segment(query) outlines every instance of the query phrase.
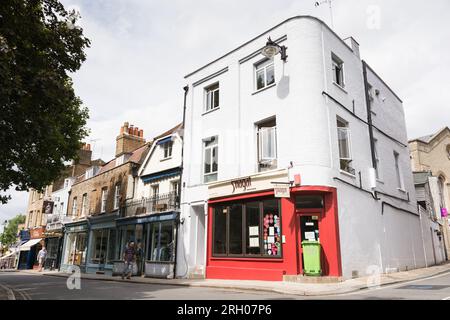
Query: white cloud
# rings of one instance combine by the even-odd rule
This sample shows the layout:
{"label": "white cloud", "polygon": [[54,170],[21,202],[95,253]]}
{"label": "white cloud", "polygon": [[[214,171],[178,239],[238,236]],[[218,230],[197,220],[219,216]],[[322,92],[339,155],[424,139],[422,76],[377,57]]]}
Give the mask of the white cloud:
{"label": "white cloud", "polygon": [[[131,0],[62,0],[63,4],[77,8],[83,16],[80,23],[92,43],[87,60],[79,72],[74,75],[75,90],[90,110],[91,139],[96,139],[94,154],[109,160],[114,154],[115,138],[123,121],[127,121],[144,129],[146,138],[151,138],[182,120],[182,112],[184,75],[286,19],[301,14],[314,15],[329,23],[329,10],[325,4],[315,9],[313,0],[256,0],[242,1],[220,0],[195,0],[153,1]],[[450,29],[443,13],[450,11],[450,3],[446,0],[434,0],[432,5],[423,1],[361,0],[334,0],[334,23],[336,32],[343,37],[353,35],[360,43],[362,56],[384,79],[404,101],[409,138],[430,133],[450,123],[450,114],[446,105],[449,100],[449,77],[444,73],[450,70],[449,45],[446,40],[450,38]],[[367,23],[369,18],[367,10],[371,4],[380,8],[380,29],[369,29]],[[26,197],[16,196],[10,206],[10,214],[15,214],[16,209],[26,207]]]}

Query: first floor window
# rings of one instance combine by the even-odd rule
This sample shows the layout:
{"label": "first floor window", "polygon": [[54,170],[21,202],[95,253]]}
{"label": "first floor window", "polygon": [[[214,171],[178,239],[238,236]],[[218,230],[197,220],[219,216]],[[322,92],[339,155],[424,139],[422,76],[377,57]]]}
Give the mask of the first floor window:
{"label": "first floor window", "polygon": [[101,198],[101,213],[104,213],[106,210],[107,194],[107,189],[105,188],[102,189]]}
{"label": "first floor window", "polygon": [[215,181],[217,180],[218,168],[218,137],[216,136],[204,141],[204,171],[203,169],[204,177],[204,183]]}
{"label": "first floor window", "polygon": [[82,199],[82,210],[81,214],[82,216],[86,216],[88,213],[88,207],[87,194],[85,194],[87,193],[83,194]]}
{"label": "first floor window", "polygon": [[376,139],[374,139],[374,150],[376,165],[375,163],[376,167],[375,170],[376,174],[376,178],[379,179],[380,179],[380,161],[378,147],[378,140]]}
{"label": "first floor window", "polygon": [[351,174],[355,174],[355,171],[352,166],[352,160],[350,144],[350,130],[348,126],[348,123],[338,117],[337,122],[337,127],[338,141],[339,149],[340,165],[340,169],[347,172]]}
{"label": "first floor window", "polygon": [[243,256],[266,257],[281,257],[281,224],[280,203],[278,199],[269,199],[261,201],[236,203],[224,206],[218,206],[214,208],[213,225],[213,255],[220,256]]}
{"label": "first floor window", "polygon": [[277,135],[276,120],[275,118],[268,121],[258,124],[257,140],[258,142],[258,161],[259,171],[274,169],[277,167]]}
{"label": "first floor window", "polygon": [[115,188],[114,199],[114,210],[117,210],[119,208],[120,202],[120,184],[116,184]]}
{"label": "first floor window", "polygon": [[394,151],[394,157],[396,176],[398,189],[404,190],[404,185],[403,178],[400,166],[399,159],[399,153],[398,153]]}
{"label": "first floor window", "polygon": [[72,216],[77,216],[77,197],[75,197],[73,198],[72,207]]}

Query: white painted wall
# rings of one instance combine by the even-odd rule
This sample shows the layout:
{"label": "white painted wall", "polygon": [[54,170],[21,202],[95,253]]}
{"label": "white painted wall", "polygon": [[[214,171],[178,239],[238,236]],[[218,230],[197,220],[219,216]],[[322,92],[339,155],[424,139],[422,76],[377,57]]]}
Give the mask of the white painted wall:
{"label": "white painted wall", "polygon": [[[257,173],[256,132],[255,123],[271,116],[276,116],[278,141],[278,168],[286,168],[292,160],[294,167],[290,173],[301,172],[303,185],[317,185],[338,187],[339,220],[344,277],[351,277],[353,272],[364,275],[368,266],[377,265],[384,271],[390,268],[407,269],[424,266],[425,260],[422,243],[415,235],[420,233],[419,217],[416,213],[414,186],[410,167],[403,108],[402,104],[379,78],[369,70],[369,82],[380,90],[385,102],[375,104],[376,113],[374,135],[378,140],[382,179],[376,184],[378,190],[409,201],[398,201],[390,197],[380,196],[380,201],[375,201],[370,195],[336,181],[335,176],[359,187],[359,171],[363,188],[368,189],[368,171],[372,166],[368,126],[321,93],[327,92],[349,110],[355,109],[355,116],[367,121],[362,65],[360,58],[348,46],[317,19],[310,17],[300,17],[289,20],[186,78],[189,88],[185,129],[185,153],[183,181],[182,214],[187,224],[191,221],[192,205],[204,202],[207,198],[207,186],[202,183],[202,139],[215,135],[219,136],[219,164],[218,181]],[[288,61],[284,64],[277,55],[274,60],[276,85],[263,91],[255,93],[254,78],[254,64],[264,58],[259,53],[269,36],[274,40],[285,39],[279,43],[288,47]],[[356,173],[355,178],[340,172],[336,122],[337,115],[349,122],[352,151]],[[204,114],[204,88],[219,81],[220,89],[220,109]],[[331,57],[332,52],[345,62],[345,91],[333,84]],[[405,190],[398,190],[396,186],[394,163],[394,150],[399,153]],[[190,235],[184,235],[186,253],[196,252],[200,243],[193,243]],[[381,201],[385,201],[414,213],[407,213],[387,207],[381,215]],[[381,131],[398,139],[400,144],[383,135]],[[210,79],[208,77],[226,68],[225,72]],[[195,270],[198,263],[191,260],[190,269]]]}

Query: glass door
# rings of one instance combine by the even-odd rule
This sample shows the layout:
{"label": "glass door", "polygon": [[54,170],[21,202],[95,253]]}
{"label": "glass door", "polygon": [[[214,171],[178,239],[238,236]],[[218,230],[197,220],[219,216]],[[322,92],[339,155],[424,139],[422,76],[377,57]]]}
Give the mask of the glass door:
{"label": "glass door", "polygon": [[299,269],[301,275],[303,273],[304,263],[303,250],[302,243],[305,241],[320,241],[319,227],[319,223],[320,215],[318,214],[302,214],[298,216],[299,229],[300,235],[298,238],[298,244],[299,258],[301,263],[301,267]]}

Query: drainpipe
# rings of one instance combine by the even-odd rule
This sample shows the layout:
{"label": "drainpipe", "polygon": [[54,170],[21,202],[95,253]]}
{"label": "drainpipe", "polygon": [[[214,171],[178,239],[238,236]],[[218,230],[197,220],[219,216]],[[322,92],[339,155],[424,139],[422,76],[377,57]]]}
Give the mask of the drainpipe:
{"label": "drainpipe", "polygon": [[367,114],[367,120],[368,124],[370,141],[370,145],[372,161],[372,165],[374,169],[377,169],[377,166],[375,154],[375,148],[373,134],[373,129],[372,116],[370,104],[370,100],[368,88],[367,73],[367,66],[366,62],[362,59],[363,73],[364,83],[365,95]]}
{"label": "drainpipe", "polygon": [[[181,206],[183,202],[181,200],[181,193],[184,193],[183,173],[184,169],[184,149],[185,139],[184,135],[185,129],[186,111],[187,99],[187,95],[189,91],[189,86],[187,85],[183,87],[184,93],[183,112],[182,129],[183,131],[181,156],[180,175],[180,202],[179,200],[180,206],[180,212],[176,220],[176,240],[174,254],[175,255],[174,260],[174,278],[177,278],[177,272],[176,268],[177,264],[178,242],[179,235],[181,235],[181,241],[184,241],[183,236],[179,231],[179,227],[183,222],[184,218],[181,218]],[[184,249],[182,254],[185,254]]]}

